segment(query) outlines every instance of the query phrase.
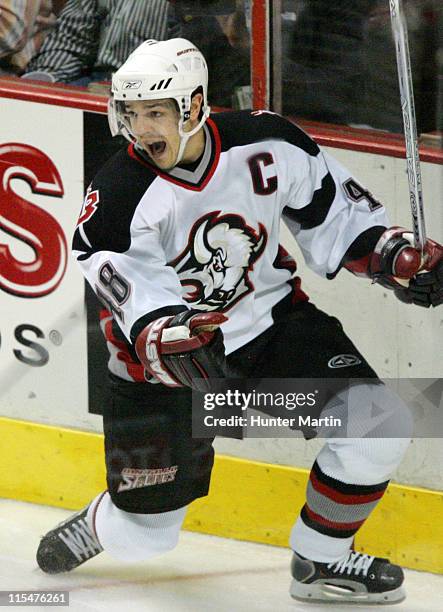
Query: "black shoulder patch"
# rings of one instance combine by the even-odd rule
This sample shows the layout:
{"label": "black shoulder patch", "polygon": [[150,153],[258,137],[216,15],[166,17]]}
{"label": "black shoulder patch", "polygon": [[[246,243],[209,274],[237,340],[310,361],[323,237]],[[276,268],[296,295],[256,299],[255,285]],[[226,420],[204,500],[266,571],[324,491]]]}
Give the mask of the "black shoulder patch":
{"label": "black shoulder patch", "polygon": [[[93,253],[104,249],[116,252],[123,252],[129,249],[130,243],[130,226],[135,211],[143,195],[157,176],[154,172],[131,157],[125,147],[108,160],[100,170],[92,182],[91,190],[98,192],[97,214],[93,215],[84,225],[84,232],[92,246],[79,259],[85,259]],[[81,240],[77,229],[74,235],[73,247],[82,250],[81,246],[85,242]]]}
{"label": "black shoulder patch", "polygon": [[320,188],[314,191],[312,200],[309,204],[302,208],[296,209],[286,206],[283,211],[283,215],[288,217],[299,224],[302,230],[309,230],[322,224],[326,218],[332,205],[336,195],[336,185],[334,180],[329,171],[322,180]]}
{"label": "black shoulder patch", "polygon": [[233,147],[272,139],[285,141],[301,149],[311,156],[317,156],[320,151],[318,146],[306,133],[293,123],[278,114],[266,111],[248,111],[236,111],[211,114],[211,118],[219,130],[221,141],[221,150],[226,151]]}
{"label": "black shoulder patch", "polygon": [[[156,173],[129,155],[128,147],[125,147],[108,160],[97,174],[93,182],[94,189],[101,189],[108,202],[115,204],[120,211],[123,208],[132,208],[132,206],[138,204],[142,196],[150,185],[157,177]],[[126,203],[128,206],[123,207],[121,203]]]}

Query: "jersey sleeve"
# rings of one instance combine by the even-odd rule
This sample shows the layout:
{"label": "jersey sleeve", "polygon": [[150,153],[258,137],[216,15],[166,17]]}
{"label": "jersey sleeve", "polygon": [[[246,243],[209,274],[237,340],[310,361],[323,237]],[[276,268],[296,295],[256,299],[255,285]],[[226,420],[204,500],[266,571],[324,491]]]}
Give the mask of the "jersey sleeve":
{"label": "jersey sleeve", "polygon": [[371,252],[381,234],[389,224],[385,208],[351,174],[344,166],[326,152],[317,149],[314,154],[293,146],[292,156],[288,151],[287,156],[293,158],[288,163],[289,184],[287,205],[283,208],[283,219],[296,240],[309,267],[323,277],[333,278],[348,259],[360,258]]}
{"label": "jersey sleeve", "polygon": [[167,262],[160,238],[161,232],[161,221],[150,226],[141,226],[137,208],[132,209],[122,201],[118,215],[115,207],[110,206],[107,197],[114,200],[116,196],[110,196],[108,191],[94,184],[88,189],[73,240],[73,254],[77,261],[83,274],[99,299],[112,314],[127,339],[133,343],[143,327],[151,320],[167,314],[174,314],[188,309],[181,296],[181,285],[175,270]]}

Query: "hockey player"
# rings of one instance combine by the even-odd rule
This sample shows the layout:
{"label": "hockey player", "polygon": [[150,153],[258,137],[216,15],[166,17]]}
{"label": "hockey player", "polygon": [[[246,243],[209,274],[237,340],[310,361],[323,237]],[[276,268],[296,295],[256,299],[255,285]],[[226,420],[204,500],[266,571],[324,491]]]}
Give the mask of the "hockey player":
{"label": "hockey player", "polygon": [[[212,440],[191,438],[191,387],[206,388],[208,379],[232,373],[245,377],[365,379],[369,384],[357,384],[347,397],[347,382],[338,385],[335,401],[348,397],[348,412],[357,414],[367,404],[388,405],[397,425],[396,438],[327,438],[311,470],[306,502],[292,530],[290,542],[293,553],[291,595],[308,601],[329,599],[332,584],[334,600],[390,604],[404,598],[402,569],[386,560],[352,551],[353,537],[385,492],[390,476],[401,461],[411,434],[411,420],[402,402],[391,394],[344,332],[338,320],[317,309],[302,290],[293,260],[279,243],[279,226],[282,215],[299,244],[307,265],[325,278],[333,278],[342,267],[390,287],[401,301],[427,306],[443,303],[443,247],[428,239],[423,262],[411,245],[411,233],[400,227],[390,227],[383,207],[336,160],[323,152],[305,132],[275,113],[246,111],[209,115],[206,60],[190,41],[176,38],[165,42],[147,41],[134,51],[113,78],[109,115],[113,133],[123,133],[131,143],[105,164],[88,189],[74,239],[73,252],[86,278],[106,308],[100,320],[109,350],[111,401],[103,410],[108,490],[97,496],[86,508],[43,536],[37,554],[38,565],[47,573],[67,572],[104,550],[121,561],[141,561],[174,548],[189,502],[208,493],[213,457]],[[338,369],[331,368],[331,358],[342,355],[352,356]],[[399,273],[412,279],[405,285],[395,278]]]}

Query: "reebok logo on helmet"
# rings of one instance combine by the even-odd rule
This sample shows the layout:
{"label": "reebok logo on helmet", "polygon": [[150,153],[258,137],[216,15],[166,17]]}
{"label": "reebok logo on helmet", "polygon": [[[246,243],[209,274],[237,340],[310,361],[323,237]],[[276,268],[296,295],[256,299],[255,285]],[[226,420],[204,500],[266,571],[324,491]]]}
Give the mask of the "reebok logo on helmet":
{"label": "reebok logo on helmet", "polygon": [[136,89],[140,88],[142,82],[140,81],[142,80],[138,80],[136,81],[126,81],[123,85],[123,89]]}

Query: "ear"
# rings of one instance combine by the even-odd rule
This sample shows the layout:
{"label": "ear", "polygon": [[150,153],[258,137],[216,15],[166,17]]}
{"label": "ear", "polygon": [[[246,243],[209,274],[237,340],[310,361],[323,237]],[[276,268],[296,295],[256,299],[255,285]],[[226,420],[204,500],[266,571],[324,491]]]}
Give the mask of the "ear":
{"label": "ear", "polygon": [[193,122],[197,121],[199,116],[200,111],[203,103],[203,95],[200,93],[196,93],[192,98],[191,103],[190,116],[190,120]]}

